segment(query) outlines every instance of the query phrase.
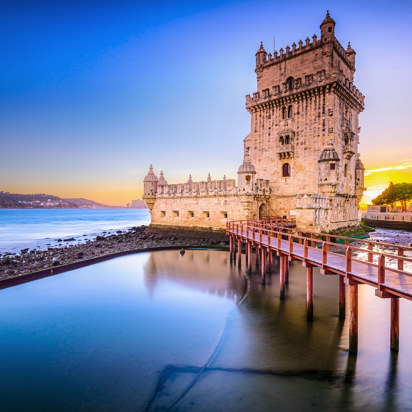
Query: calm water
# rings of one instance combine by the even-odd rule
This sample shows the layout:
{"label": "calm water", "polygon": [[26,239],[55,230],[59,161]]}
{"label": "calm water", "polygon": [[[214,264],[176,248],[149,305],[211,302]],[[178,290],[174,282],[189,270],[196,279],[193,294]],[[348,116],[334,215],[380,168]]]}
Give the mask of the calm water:
{"label": "calm water", "polygon": [[[307,323],[305,311],[306,272],[299,262],[292,262],[286,301],[279,300],[279,265],[275,262],[264,286],[258,273],[250,274],[250,289],[243,270],[231,264],[229,252],[198,250],[180,255],[178,251],[166,251],[131,255],[0,291],[0,398],[2,411],[140,411],[149,410],[254,411],[277,410],[288,411],[313,410],[412,411],[412,302],[402,301],[400,311],[400,353],[396,356],[389,351],[389,301],[376,298],[372,288],[360,285],[359,353],[357,357],[348,355],[348,322],[337,319],[338,279],[334,276],[323,276],[314,271],[315,320]],[[246,299],[237,307],[246,291]]]}
{"label": "calm water", "polygon": [[146,225],[150,223],[150,212],[146,209],[0,209],[0,252],[19,252],[23,248],[43,248],[58,245],[57,240],[74,237],[76,242],[83,241],[92,237],[104,231],[123,229],[141,225]]}

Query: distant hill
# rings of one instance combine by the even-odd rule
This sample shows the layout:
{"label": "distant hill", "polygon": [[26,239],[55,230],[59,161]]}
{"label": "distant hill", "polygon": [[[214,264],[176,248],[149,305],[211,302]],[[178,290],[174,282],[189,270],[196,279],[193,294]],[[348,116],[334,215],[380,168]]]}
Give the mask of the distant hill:
{"label": "distant hill", "polygon": [[18,194],[0,191],[0,208],[4,209],[5,208],[111,208],[110,206],[106,205],[86,199],[79,198],[69,199],[64,199],[56,196],[45,194]]}
{"label": "distant hill", "polygon": [[[75,205],[79,208],[112,208],[112,206],[110,206],[103,204],[90,200],[82,198],[65,198],[67,199],[63,199],[63,200]],[[118,208],[117,205],[116,208]]]}

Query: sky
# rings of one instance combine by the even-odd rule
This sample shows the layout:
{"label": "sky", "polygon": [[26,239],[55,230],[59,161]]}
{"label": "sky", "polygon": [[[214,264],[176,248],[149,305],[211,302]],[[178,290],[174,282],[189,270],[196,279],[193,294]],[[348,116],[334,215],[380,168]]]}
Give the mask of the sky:
{"label": "sky", "polygon": [[186,182],[190,173],[194,180],[205,180],[209,171],[215,179],[234,178],[243,156],[243,140],[250,131],[250,115],[245,109],[245,95],[256,91],[255,54],[262,40],[267,52],[272,51],[275,36],[277,49],[320,33],[319,27],[328,8],[336,23],[335,35],[344,47],[350,42],[356,53],[355,85],[365,96],[365,110],[360,116],[360,153],[366,168],[366,202],[381,192],[390,182],[412,181],[412,116],[410,112],[412,85],[410,70],[412,66],[412,1],[259,1],[121,1],[0,1],[0,190],[21,193],[46,193],[64,197],[83,197],[111,205],[123,205],[142,196],[143,179],[151,162],[157,175],[162,169],[169,183]]}

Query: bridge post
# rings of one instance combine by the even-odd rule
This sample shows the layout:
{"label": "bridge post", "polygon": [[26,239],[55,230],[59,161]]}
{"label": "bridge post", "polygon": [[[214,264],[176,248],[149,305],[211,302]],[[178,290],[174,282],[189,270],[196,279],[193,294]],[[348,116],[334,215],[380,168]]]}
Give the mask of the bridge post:
{"label": "bridge post", "polygon": [[260,247],[258,243],[255,244],[256,261],[256,267],[260,266],[259,265],[259,251]]}
{"label": "bridge post", "polygon": [[249,273],[251,273],[252,265],[252,243],[253,242],[249,241],[247,243],[247,253],[248,259],[247,268]]}
{"label": "bridge post", "polygon": [[391,331],[391,340],[390,349],[395,352],[399,351],[399,298],[397,297],[391,297],[391,327],[390,325]]}
{"label": "bridge post", "polygon": [[349,285],[350,293],[350,309],[349,332],[349,352],[353,354],[357,354],[358,350],[358,285],[356,282],[350,281]]}
{"label": "bridge post", "polygon": [[312,320],[313,318],[313,268],[310,264],[307,267],[307,320]]}
{"label": "bridge post", "polygon": [[261,250],[261,276],[262,284],[265,283],[266,265],[266,248],[262,247]]}
{"label": "bridge post", "polygon": [[231,235],[229,236],[230,246],[230,253],[233,253],[233,236]]}
{"label": "bridge post", "polygon": [[239,266],[241,265],[241,261],[242,245],[242,241],[240,237],[238,239],[238,262]]}
{"label": "bridge post", "polygon": [[282,252],[280,255],[280,299],[285,299],[286,295],[285,291],[286,271],[286,260],[287,256],[285,256]]}
{"label": "bridge post", "polygon": [[288,256],[285,256],[285,284],[289,285],[289,265],[290,267]]}
{"label": "bridge post", "polygon": [[271,273],[272,269],[272,251],[269,247],[268,249],[268,272]]}
{"label": "bridge post", "polygon": [[339,276],[339,318],[341,319],[345,319],[346,311],[346,288],[344,276]]}

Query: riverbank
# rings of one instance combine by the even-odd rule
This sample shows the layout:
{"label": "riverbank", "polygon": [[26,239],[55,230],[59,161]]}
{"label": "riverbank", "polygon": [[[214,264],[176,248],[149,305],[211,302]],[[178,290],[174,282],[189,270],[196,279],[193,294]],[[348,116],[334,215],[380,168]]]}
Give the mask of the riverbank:
{"label": "riverbank", "polygon": [[190,246],[194,247],[211,246],[227,246],[229,241],[223,230],[218,232],[195,230],[183,230],[179,231],[168,229],[154,228],[142,225],[124,231],[118,230],[116,234],[98,235],[92,240],[88,240],[84,243],[57,247],[50,247],[46,250],[24,249],[19,253],[8,253],[0,254],[0,280],[8,279],[21,276],[30,273],[79,262],[85,261],[132,250],[165,247],[171,247]]}

